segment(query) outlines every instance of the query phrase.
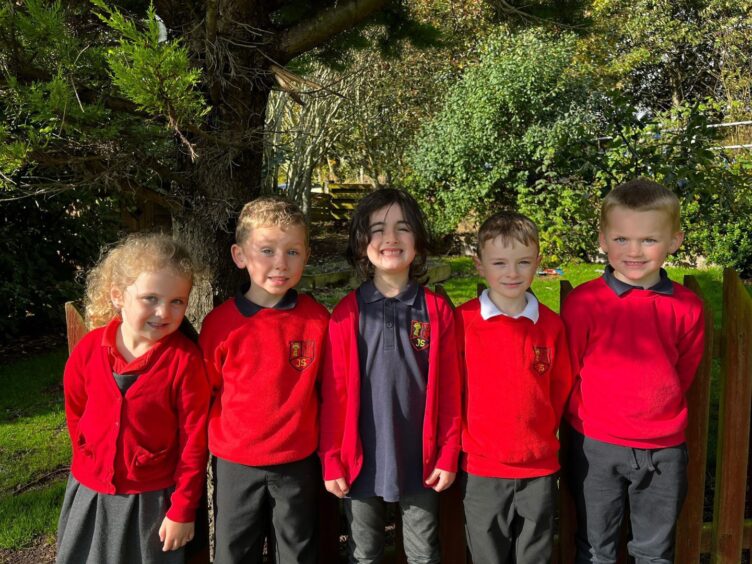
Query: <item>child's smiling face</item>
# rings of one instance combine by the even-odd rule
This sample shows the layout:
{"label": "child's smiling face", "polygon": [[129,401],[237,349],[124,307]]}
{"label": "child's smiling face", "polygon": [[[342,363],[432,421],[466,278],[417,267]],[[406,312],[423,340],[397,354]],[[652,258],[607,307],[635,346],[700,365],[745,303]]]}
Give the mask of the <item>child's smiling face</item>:
{"label": "child's smiling face", "polygon": [[120,312],[122,319],[120,331],[127,348],[133,354],[140,355],[161,339],[178,329],[184,317],[192,284],[190,279],[169,268],[164,268],[153,272],[144,271],[128,286],[122,289],[114,286],[111,290],[111,299]]}
{"label": "child's smiling face", "polygon": [[410,267],[416,255],[414,234],[412,228],[405,218],[401,206],[395,203],[379,209],[371,213],[369,223],[369,241],[366,251],[369,260],[373,265],[377,276],[404,276],[407,282]]}
{"label": "child's smiling face", "polygon": [[481,249],[480,256],[475,258],[476,267],[480,275],[485,279],[489,289],[489,296],[492,302],[503,312],[510,315],[518,314],[524,309],[526,302],[525,292],[530,288],[541,260],[538,251],[538,247],[535,243],[528,245],[515,240],[505,242],[501,235],[484,242]]}
{"label": "child's smiling face", "polygon": [[263,307],[272,307],[284,296],[287,291],[297,285],[301,278],[309,255],[309,250],[307,246],[306,229],[303,225],[294,224],[284,227],[275,225],[261,226],[253,228],[242,245],[234,244],[231,250],[233,259],[236,265],[247,270],[251,280],[251,286],[245,296],[252,302]]}
{"label": "child's smiling face", "polygon": [[614,268],[614,276],[621,281],[634,286],[648,288],[658,283],[660,279],[660,269],[668,256],[678,249],[683,239],[683,232],[674,230],[670,216],[663,210],[635,210],[620,206],[616,206],[608,212],[606,224],[599,235],[600,246],[607,255],[609,264]]}

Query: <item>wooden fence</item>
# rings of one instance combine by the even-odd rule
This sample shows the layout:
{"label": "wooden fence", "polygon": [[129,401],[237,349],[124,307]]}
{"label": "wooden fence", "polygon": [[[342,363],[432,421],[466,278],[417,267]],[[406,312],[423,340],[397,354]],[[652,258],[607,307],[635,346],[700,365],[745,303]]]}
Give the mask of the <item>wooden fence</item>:
{"label": "wooden fence", "polygon": [[371,184],[353,183],[328,183],[326,193],[311,193],[311,201],[310,220],[314,223],[333,221],[338,224],[346,224],[349,220],[358,203],[362,198],[373,190]]}
{"label": "wooden fence", "polygon": [[[735,271],[728,269],[724,271],[723,292],[723,324],[719,335],[713,330],[713,314],[694,277],[686,276],[684,284],[704,299],[706,311],[706,350],[695,380],[688,394],[689,420],[687,439],[689,454],[688,495],[681,514],[676,533],[676,563],[683,564],[699,562],[701,554],[710,555],[712,564],[739,564],[743,550],[752,548],[752,520],[745,519],[746,488],[748,477],[750,418],[752,403],[752,298]],[[458,488],[454,486],[440,496],[440,538],[443,562],[447,564],[471,564],[472,560],[465,546],[463,509]],[[712,360],[721,358],[720,400],[713,513],[712,522],[704,522],[706,461],[708,446]],[[339,562],[340,507],[337,499],[321,489],[319,563],[332,564]],[[574,506],[563,480],[560,495],[559,529],[553,560],[554,564],[570,564],[574,559]],[[73,346],[84,333],[81,316],[67,303],[69,346]],[[194,547],[192,564],[208,563],[208,545]],[[395,564],[406,563],[401,544],[401,529],[398,517],[397,524]],[[572,288],[568,281],[561,281],[561,302]],[[561,433],[562,451],[568,447],[566,432]],[[621,562],[630,562],[622,546]],[[446,295],[438,285],[437,290]],[[625,542],[628,534],[625,528]]]}

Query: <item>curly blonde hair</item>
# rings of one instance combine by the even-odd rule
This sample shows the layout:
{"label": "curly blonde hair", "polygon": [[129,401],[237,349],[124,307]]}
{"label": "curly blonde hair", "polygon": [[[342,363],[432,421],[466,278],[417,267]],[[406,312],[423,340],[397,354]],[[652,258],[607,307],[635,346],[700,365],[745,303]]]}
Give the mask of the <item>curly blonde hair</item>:
{"label": "curly blonde hair", "polygon": [[90,330],[104,325],[119,314],[111,299],[111,288],[116,287],[123,290],[134,282],[142,272],[154,272],[168,267],[177,274],[185,277],[192,282],[197,267],[187,249],[167,235],[161,234],[131,234],[118,242],[101,257],[98,263],[89,273],[86,280],[85,312],[87,325]]}

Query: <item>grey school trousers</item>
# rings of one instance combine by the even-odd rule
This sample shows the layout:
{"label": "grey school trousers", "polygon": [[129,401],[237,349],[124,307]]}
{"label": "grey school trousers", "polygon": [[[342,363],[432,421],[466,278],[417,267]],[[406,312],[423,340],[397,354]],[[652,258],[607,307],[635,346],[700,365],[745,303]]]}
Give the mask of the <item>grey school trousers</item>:
{"label": "grey school trousers", "polygon": [[[438,564],[440,560],[438,532],[438,517],[439,501],[438,494],[430,489],[425,489],[419,493],[402,497],[398,503],[402,517],[404,549],[408,564]],[[378,564],[383,560],[385,539],[386,504],[380,496],[361,499],[344,499],[345,514],[350,530],[348,549],[348,563],[353,564]]]}
{"label": "grey school trousers", "polygon": [[272,562],[286,564],[315,564],[317,556],[318,493],[321,482],[320,465],[316,456],[312,455],[303,460],[285,464],[257,467],[246,466],[214,458],[215,551],[214,564],[261,564],[261,549],[269,513],[274,534],[276,553]]}
{"label": "grey school trousers", "polygon": [[687,492],[687,450],[685,444],[670,448],[652,449],[639,449],[610,444],[591,439],[572,430],[569,454],[570,485],[577,509],[576,563],[612,564],[616,562],[621,526],[628,500],[632,537],[627,546],[629,554],[635,558],[637,564],[671,564],[673,560],[676,522]]}
{"label": "grey school trousers", "polygon": [[553,537],[553,523],[556,501],[556,475],[524,479],[510,479],[483,477],[462,472],[459,477],[466,522],[465,526],[467,542],[475,564],[547,564],[551,560]]}

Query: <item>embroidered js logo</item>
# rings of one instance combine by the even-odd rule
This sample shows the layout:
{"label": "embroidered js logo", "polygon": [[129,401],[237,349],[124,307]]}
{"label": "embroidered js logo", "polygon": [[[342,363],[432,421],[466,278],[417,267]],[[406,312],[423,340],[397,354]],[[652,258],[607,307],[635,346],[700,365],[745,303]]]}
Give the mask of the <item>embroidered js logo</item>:
{"label": "embroidered js logo", "polygon": [[428,348],[430,341],[430,323],[413,320],[411,321],[410,336],[410,340],[413,347],[418,351],[422,351]]}
{"label": "embroidered js logo", "polygon": [[302,371],[310,366],[313,362],[315,354],[315,341],[291,341],[289,344],[289,361],[292,367],[299,371]]}
{"label": "embroidered js logo", "polygon": [[537,374],[542,375],[548,371],[551,365],[551,349],[548,347],[540,347],[534,346],[533,348],[534,354],[533,369]]}

